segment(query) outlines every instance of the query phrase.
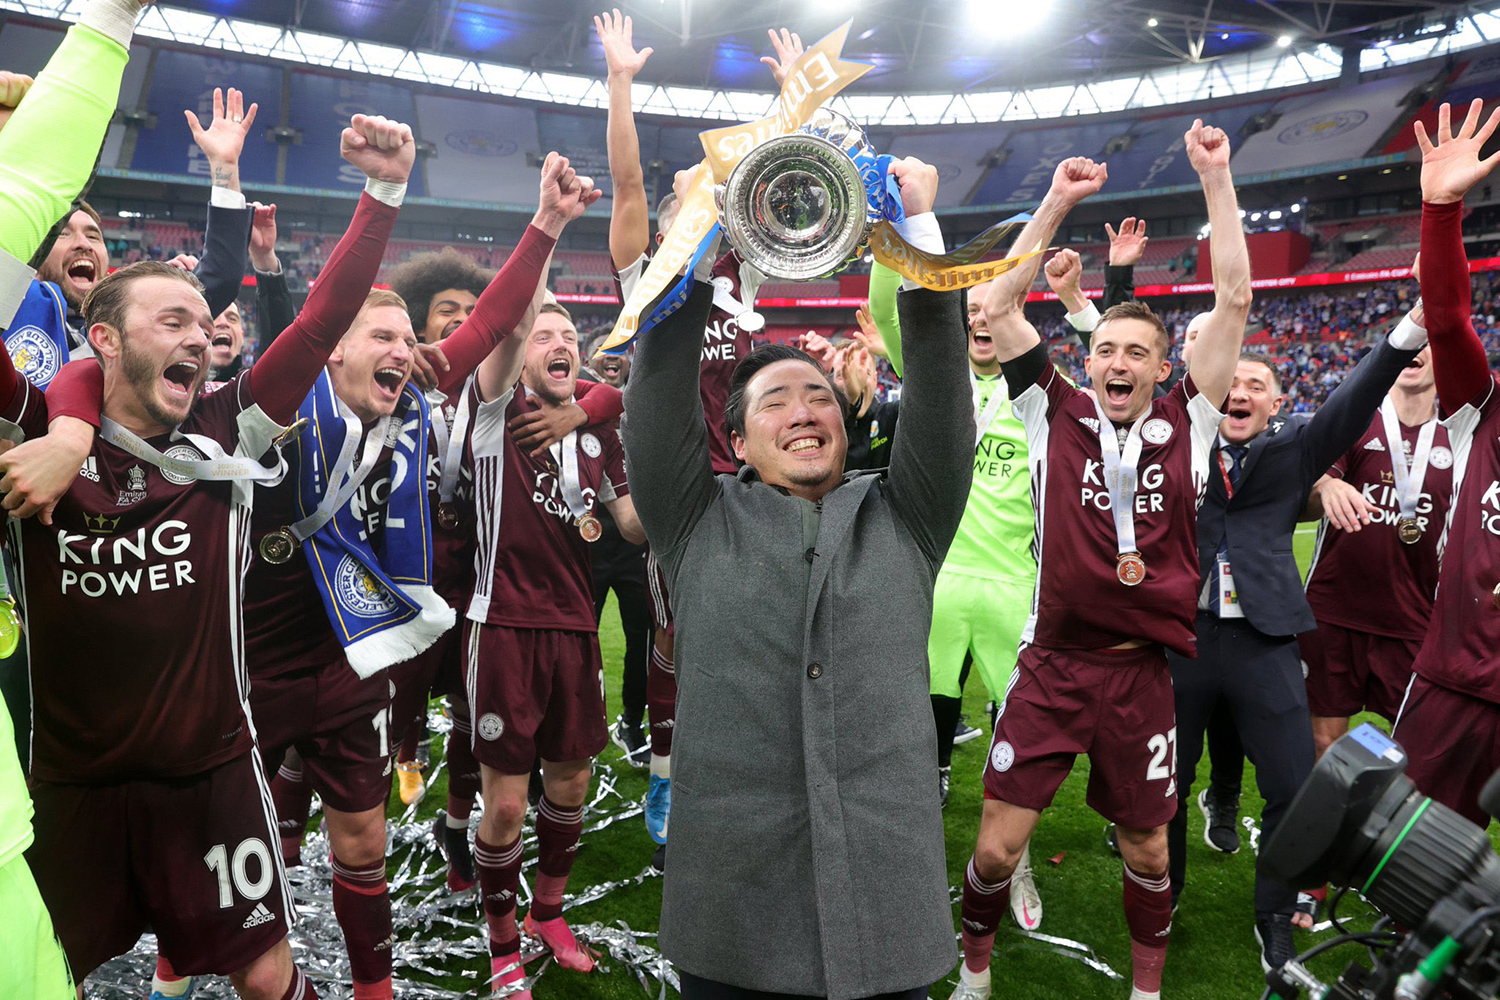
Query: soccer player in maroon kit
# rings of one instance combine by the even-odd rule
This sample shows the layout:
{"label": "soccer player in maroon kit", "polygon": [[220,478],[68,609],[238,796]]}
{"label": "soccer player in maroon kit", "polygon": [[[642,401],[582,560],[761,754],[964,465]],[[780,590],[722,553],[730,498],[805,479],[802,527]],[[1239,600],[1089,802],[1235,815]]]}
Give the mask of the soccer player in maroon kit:
{"label": "soccer player in maroon kit", "polygon": [[[1431,350],[1425,348],[1400,376],[1364,435],[1335,463],[1317,489],[1327,519],[1321,526],[1305,589],[1319,628],[1299,635],[1317,756],[1348,730],[1350,716],[1367,709],[1393,722],[1411,677],[1413,663],[1429,626],[1439,567],[1439,541],[1445,526],[1452,493],[1453,456],[1447,429],[1438,422]],[[1419,304],[1411,317],[1420,327],[1424,318]],[[1389,581],[1389,587],[1372,588],[1371,581]]]}
{"label": "soccer player in maroon kit", "polygon": [[1450,105],[1441,105],[1435,146],[1420,121],[1414,126],[1422,154],[1421,185],[1423,200],[1420,279],[1439,404],[1453,452],[1454,497],[1448,520],[1431,624],[1414,665],[1414,673],[1393,732],[1410,757],[1408,772],[1420,790],[1482,826],[1490,820],[1478,801],[1479,790],[1500,764],[1500,388],[1471,320],[1471,285],[1461,230],[1464,195],[1500,164],[1500,152],[1481,160],[1479,151],[1500,125],[1500,109],[1479,127],[1483,101],[1475,100],[1456,135],[1452,130]]}
{"label": "soccer player in maroon kit", "polygon": [[[631,84],[653,50],[633,48],[631,19],[613,11],[594,18],[605,56],[610,99],[607,139],[613,194],[609,241],[612,265],[618,276],[622,301],[626,300],[647,268],[651,243],[648,203],[631,100]],[[728,430],[722,419],[734,368],[752,349],[751,334],[763,326],[763,319],[752,308],[762,276],[732,252],[717,258],[710,251],[703,260],[714,261],[710,274],[703,277],[714,284],[714,305],[705,328],[700,375],[700,389],[714,474],[735,473],[739,467],[729,443]],[[672,614],[665,579],[653,555],[647,552],[647,592],[655,627],[654,643],[648,658],[647,689],[651,773],[645,815],[649,834],[658,844],[666,844],[670,801],[670,759],[677,693]],[[675,190],[658,205],[656,245],[660,244],[675,220],[681,195]],[[611,735],[627,755],[633,750],[629,722],[623,718]],[[781,61],[769,60],[778,85],[795,55],[783,51],[775,34]],[[685,184],[691,171],[680,171],[676,183]]]}
{"label": "soccer player in maroon kit", "polygon": [[[1091,758],[1088,804],[1116,823],[1122,856],[1125,912],[1132,938],[1133,998],[1157,998],[1171,920],[1166,825],[1177,809],[1172,686],[1164,649],[1194,655],[1198,578],[1195,517],[1207,480],[1209,453],[1234,372],[1251,299],[1249,264],[1229,167],[1229,140],[1223,131],[1195,122],[1185,135],[1186,151],[1203,184],[1211,222],[1216,304],[1197,340],[1188,373],[1165,397],[1153,398],[1155,386],[1170,375],[1168,334],[1148,307],[1133,302],[1110,308],[1093,334],[1089,364],[1093,391],[1073,387],[1050,365],[1045,346],[1021,310],[1041,257],[998,279],[986,298],[987,321],[1018,416],[1027,429],[1036,513],[1037,587],[1014,678],[998,718],[985,774],[985,801],[978,841],[965,878],[962,911],[964,962],[956,998],[983,1000],[990,995],[990,954],[996,929],[1008,906],[1009,878],[1037,822],[1080,752]],[[1062,164],[1071,183],[1055,185],[1017,241],[1018,250],[1045,246],[1070,207],[1101,186],[1105,167],[1080,158]]]}
{"label": "soccer player in maroon kit", "polygon": [[[594,958],[578,944],[562,917],[561,900],[580,834],[592,759],[607,743],[588,544],[603,531],[594,510],[604,503],[626,540],[640,545],[645,537],[626,489],[622,449],[617,432],[608,425],[589,425],[538,456],[518,444],[506,423],[532,408],[559,408],[572,402],[580,362],[575,329],[565,309],[546,303],[526,338],[510,338],[483,363],[469,391],[473,415],[470,436],[478,517],[478,557],[474,596],[467,609],[465,679],[474,720],[473,751],[480,763],[485,807],[475,842],[480,890],[490,938],[492,986],[499,989],[524,979],[515,913],[522,857],[521,833],[532,763],[541,759],[544,791],[537,808],[538,865],[532,906],[525,919],[526,932],[544,941],[562,967],[589,972]],[[529,990],[514,995],[530,1000]]]}
{"label": "soccer player in maroon kit", "polygon": [[[249,496],[255,463],[240,460],[241,480],[220,480],[227,456],[261,456],[306,394],[373,281],[414,155],[410,129],[384,119],[356,115],[342,137],[343,155],[371,178],[349,231],[336,249],[301,319],[269,348],[258,366],[203,397],[213,320],[196,282],[166,264],[138,263],[100,282],[85,305],[90,338],[103,363],[103,431],[84,454],[95,459],[99,480],[78,476],[47,524],[28,519],[15,533],[25,584],[32,658],[50,667],[34,676],[37,838],[30,860],[79,976],[129,948],[149,925],[180,974],[226,973],[244,997],[299,998],[313,995],[284,942],[292,907],[277,854],[269,789],[254,750],[241,617],[243,574],[249,555]],[[70,364],[58,378],[58,407],[17,379],[8,359],[0,363],[0,382],[10,381],[9,417],[33,434],[42,434],[49,415],[99,416],[95,363]],[[130,649],[129,661],[102,673],[96,668],[101,649]],[[175,458],[220,459],[194,469],[162,464],[168,447]],[[163,621],[181,620],[184,605],[191,610],[191,629],[159,629]]]}

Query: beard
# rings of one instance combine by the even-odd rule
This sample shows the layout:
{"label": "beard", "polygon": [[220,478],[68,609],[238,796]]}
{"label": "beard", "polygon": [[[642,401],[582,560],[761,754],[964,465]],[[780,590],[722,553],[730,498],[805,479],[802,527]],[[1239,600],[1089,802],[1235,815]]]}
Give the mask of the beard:
{"label": "beard", "polygon": [[566,404],[572,400],[576,386],[576,377],[560,385],[551,380],[544,369],[540,372],[524,372],[523,381],[532,392],[554,406],[560,406]]}
{"label": "beard", "polygon": [[162,376],[156,364],[132,348],[126,338],[121,339],[121,369],[124,377],[148,415],[162,426],[173,427],[185,419],[200,390],[207,379],[209,368],[206,363],[200,365],[199,373],[190,389],[188,406],[180,413],[172,412],[162,405],[157,396],[157,382]]}
{"label": "beard", "polygon": [[45,264],[37,273],[37,280],[52,283],[57,287],[73,312],[80,312],[84,296],[68,281],[65,274],[59,273],[53,268]]}

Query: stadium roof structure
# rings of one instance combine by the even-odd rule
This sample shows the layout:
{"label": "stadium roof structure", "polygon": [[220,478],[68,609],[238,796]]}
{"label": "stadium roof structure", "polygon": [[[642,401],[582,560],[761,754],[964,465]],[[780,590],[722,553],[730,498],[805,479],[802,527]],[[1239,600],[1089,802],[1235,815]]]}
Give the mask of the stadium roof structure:
{"label": "stadium roof structure", "polygon": [[[826,0],[812,5],[774,0],[635,0],[621,6],[636,20],[636,44],[656,49],[635,90],[637,110],[667,116],[740,120],[764,114],[771,79],[758,58],[770,52],[765,29],[785,25],[811,41],[849,17],[854,20],[846,55],[876,66],[841,98],[845,112],[868,124],[888,126],[1030,120],[1162,106],[1328,81],[1355,67],[1365,73],[1500,41],[1500,2],[1449,3],[1424,0],[903,0]],[[147,10],[139,34],[182,43],[527,100],[603,108],[602,56],[591,22],[603,0],[524,0],[191,0]],[[49,18],[74,18],[83,0],[0,0],[0,9]]]}

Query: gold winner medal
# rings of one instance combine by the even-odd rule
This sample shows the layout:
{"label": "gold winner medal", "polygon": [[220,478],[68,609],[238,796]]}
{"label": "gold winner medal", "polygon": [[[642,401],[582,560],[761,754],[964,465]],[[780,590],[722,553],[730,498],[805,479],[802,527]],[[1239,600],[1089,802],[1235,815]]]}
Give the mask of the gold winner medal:
{"label": "gold winner medal", "polygon": [[280,527],[264,535],[258,544],[259,552],[263,560],[274,565],[284,564],[290,560],[296,546],[295,538],[287,527]]}
{"label": "gold winner medal", "polygon": [[1397,524],[1397,530],[1400,541],[1408,545],[1415,544],[1420,541],[1423,535],[1423,530],[1416,518],[1401,518]]}
{"label": "gold winner medal", "polygon": [[459,518],[452,504],[444,502],[439,504],[437,515],[437,520],[440,527],[450,530],[458,526]]}
{"label": "gold winner medal", "polygon": [[21,636],[22,624],[13,599],[7,596],[0,604],[0,659],[9,658],[16,652]]}
{"label": "gold winner medal", "polygon": [[1146,573],[1145,563],[1138,552],[1118,554],[1117,559],[1117,576],[1120,582],[1126,586],[1131,587],[1137,586],[1145,579]]}
{"label": "gold winner medal", "polygon": [[586,514],[578,518],[577,524],[580,534],[585,541],[591,543],[598,541],[602,535],[603,530],[601,521],[592,514]]}

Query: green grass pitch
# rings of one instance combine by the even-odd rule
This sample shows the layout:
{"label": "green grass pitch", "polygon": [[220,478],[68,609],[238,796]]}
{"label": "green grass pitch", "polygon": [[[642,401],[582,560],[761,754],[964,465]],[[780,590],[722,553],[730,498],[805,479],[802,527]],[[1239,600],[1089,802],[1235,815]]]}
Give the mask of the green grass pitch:
{"label": "green grass pitch", "polygon": [[[1033,864],[1044,907],[1043,933],[1084,942],[1127,980],[1113,981],[1078,962],[1021,937],[1008,918],[996,940],[994,997],[1009,1000],[1066,1000],[1129,996],[1130,943],[1121,906],[1120,861],[1106,850],[1103,834],[1105,821],[1083,803],[1088,763],[1082,758],[1041,822],[1032,843]],[[1173,929],[1162,994],[1170,1000],[1220,1000],[1259,996],[1264,984],[1252,931],[1253,855],[1246,844],[1238,855],[1228,856],[1209,850],[1202,838],[1202,818],[1195,808],[1190,817],[1188,882]],[[988,744],[987,736],[954,749],[952,795],[944,816],[950,885],[959,886],[977,834],[981,797],[981,772]],[[635,875],[647,864],[654,848],[641,820],[635,818],[584,838],[570,884],[573,889]],[[623,921],[635,930],[656,930],[662,883],[653,879],[568,912],[576,923]],[[541,977],[535,989],[537,1000],[643,997],[642,985],[616,962],[610,973],[585,976],[553,968]],[[612,597],[601,631],[610,719],[617,713],[623,640]],[[616,771],[622,793],[645,796],[646,773],[627,767],[611,744],[598,764]],[[967,686],[964,707],[971,725],[984,720],[985,690],[977,678]],[[1328,980],[1362,951],[1345,947],[1312,964]],[[1262,805],[1247,767],[1241,816],[1258,817]],[[420,807],[420,816],[431,817],[446,799],[443,774]],[[1340,911],[1362,929],[1369,926],[1368,911],[1352,894]],[[1310,525],[1302,527],[1296,538],[1296,552],[1305,573],[1314,540]],[[949,997],[957,972],[930,992],[933,999]],[[452,989],[472,989],[474,981],[452,977],[440,983]],[[1309,947],[1323,936],[1298,932],[1298,947]],[[441,752],[441,740],[435,740],[434,761]],[[1199,774],[1207,781],[1206,755]]]}

